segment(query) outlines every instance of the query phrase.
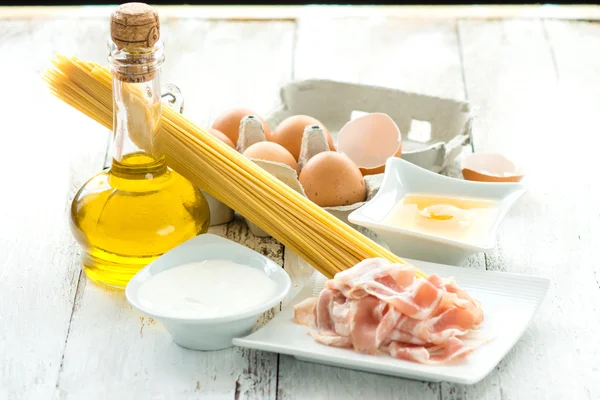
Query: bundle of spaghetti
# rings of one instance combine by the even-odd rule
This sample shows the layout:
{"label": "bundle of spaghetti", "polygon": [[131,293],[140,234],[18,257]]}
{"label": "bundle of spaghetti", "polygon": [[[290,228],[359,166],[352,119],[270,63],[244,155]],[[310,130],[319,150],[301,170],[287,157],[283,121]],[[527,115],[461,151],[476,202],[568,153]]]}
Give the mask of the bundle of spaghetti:
{"label": "bundle of spaghetti", "polygon": [[[367,258],[381,257],[395,263],[405,263],[400,258],[327,212],[206,131],[198,127],[181,114],[168,107],[164,107],[154,143],[166,157],[167,165],[185,177],[200,188],[239,213],[295,252],[320,272],[329,278]],[[46,71],[44,78],[55,96],[110,129],[112,125],[112,75],[108,67],[70,57],[58,56],[53,59],[54,67]],[[419,276],[426,276],[420,271]]]}

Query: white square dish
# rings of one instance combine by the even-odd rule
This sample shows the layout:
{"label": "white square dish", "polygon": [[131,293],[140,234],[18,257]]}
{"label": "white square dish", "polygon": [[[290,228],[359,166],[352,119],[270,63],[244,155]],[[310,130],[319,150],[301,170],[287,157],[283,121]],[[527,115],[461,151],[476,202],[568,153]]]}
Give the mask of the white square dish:
{"label": "white square dish", "polygon": [[[381,187],[374,197],[364,205],[350,214],[347,219],[352,223],[372,230],[389,247],[392,252],[400,257],[454,265],[462,265],[470,255],[481,252],[490,252],[495,246],[496,232],[501,222],[511,207],[525,192],[525,186],[519,183],[476,182],[453,178],[434,173],[400,158],[393,157],[388,159]],[[499,210],[482,243],[478,245],[431,234],[418,232],[389,225],[382,222],[392,209],[405,195],[414,193],[444,196],[483,198],[497,202]]]}
{"label": "white square dish", "polygon": [[245,337],[232,340],[235,346],[244,347],[290,355],[300,360],[368,372],[434,382],[446,381],[462,384],[474,384],[486,377],[496,366],[520,338],[545,296],[549,286],[549,280],[545,278],[464,268],[405,259],[426,273],[436,273],[444,277],[454,276],[458,284],[483,305],[484,311],[484,321],[481,327],[483,333],[492,335],[494,339],[478,348],[461,363],[450,365],[425,365],[393,358],[385,353],[374,356],[361,354],[352,350],[330,347],[317,343],[308,333],[308,328],[293,322],[293,305],[312,294],[303,291],[264,327]]}

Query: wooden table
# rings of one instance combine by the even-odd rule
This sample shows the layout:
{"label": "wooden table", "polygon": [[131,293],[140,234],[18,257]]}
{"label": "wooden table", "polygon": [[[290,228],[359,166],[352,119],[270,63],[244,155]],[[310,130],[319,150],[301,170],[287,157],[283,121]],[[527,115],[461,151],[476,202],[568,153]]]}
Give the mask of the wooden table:
{"label": "wooden table", "polygon": [[[527,194],[517,203],[501,226],[495,251],[471,258],[468,267],[548,276],[553,282],[548,296],[520,341],[488,377],[474,386],[404,380],[301,362],[287,356],[235,348],[216,352],[191,352],[175,346],[162,326],[132,310],[121,293],[104,290],[87,281],[80,269],[79,250],[67,226],[67,210],[76,189],[105,165],[109,132],[50,96],[39,76],[56,52],[105,63],[110,7],[54,9],[2,9],[0,25],[0,71],[3,77],[2,188],[0,199],[0,397],[4,399],[232,399],[251,398],[432,399],[600,399],[600,268],[594,252],[600,243],[600,197],[596,172],[600,153],[600,25],[588,20],[598,16],[598,8],[358,8],[167,8],[162,17],[167,58],[163,79],[182,87],[186,100],[186,114],[205,125],[228,107],[247,106],[266,114],[278,103],[278,88],[288,80],[318,77],[387,86],[470,101],[478,109],[473,131],[475,151],[498,151],[520,162],[526,170]],[[239,221],[210,229],[264,253],[285,267],[297,259],[274,240],[253,238],[244,224]]]}

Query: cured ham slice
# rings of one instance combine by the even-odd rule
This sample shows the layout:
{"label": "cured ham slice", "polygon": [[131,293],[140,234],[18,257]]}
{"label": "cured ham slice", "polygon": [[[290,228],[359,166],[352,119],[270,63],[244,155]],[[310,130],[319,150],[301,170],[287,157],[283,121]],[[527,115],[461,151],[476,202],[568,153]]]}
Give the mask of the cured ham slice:
{"label": "cured ham slice", "polygon": [[297,304],[294,309],[294,319],[296,323],[310,327],[310,334],[317,342],[334,347],[352,348],[356,351],[367,354],[375,354],[382,350],[396,358],[426,364],[444,364],[463,358],[472,352],[479,343],[471,339],[467,345],[464,338],[479,327],[483,320],[483,312],[479,303],[474,300],[450,278],[444,279],[435,274],[426,278],[417,278],[415,266],[407,264],[393,264],[384,259],[374,258],[365,260],[327,281],[319,295]]}

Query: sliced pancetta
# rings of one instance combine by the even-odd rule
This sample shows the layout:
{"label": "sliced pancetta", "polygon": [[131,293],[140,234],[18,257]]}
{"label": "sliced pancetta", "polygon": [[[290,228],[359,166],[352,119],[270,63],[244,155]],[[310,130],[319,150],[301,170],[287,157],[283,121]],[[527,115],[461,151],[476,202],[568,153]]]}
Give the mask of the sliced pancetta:
{"label": "sliced pancetta", "polygon": [[462,358],[472,352],[479,342],[471,340],[467,345],[463,339],[477,329],[483,320],[483,312],[480,305],[455,283],[453,278],[445,279],[433,274],[426,278],[416,277],[416,268],[408,264],[392,264],[382,258],[366,259],[353,267],[337,274],[333,279],[327,281],[319,296],[307,299],[297,304],[294,309],[294,322],[311,327],[310,334],[317,342],[334,347],[348,347],[365,354],[373,354],[384,351],[399,359],[429,364],[445,363]]}

